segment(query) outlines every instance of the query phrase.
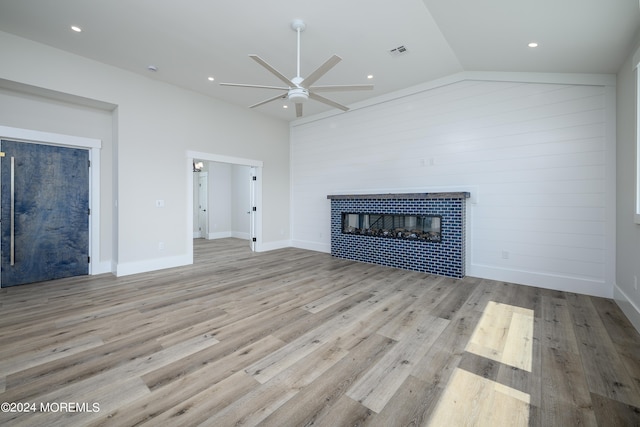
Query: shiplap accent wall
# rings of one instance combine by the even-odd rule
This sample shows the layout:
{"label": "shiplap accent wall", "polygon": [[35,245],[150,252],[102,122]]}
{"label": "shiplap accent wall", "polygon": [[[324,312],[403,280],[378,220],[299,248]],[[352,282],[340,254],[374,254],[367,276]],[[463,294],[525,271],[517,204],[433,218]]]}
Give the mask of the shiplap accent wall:
{"label": "shiplap accent wall", "polygon": [[615,189],[615,171],[610,171],[615,151],[615,108],[610,87],[598,85],[461,80],[351,111],[291,125],[292,241],[294,246],[330,252],[330,204],[327,194],[453,191],[469,191],[468,210],[467,275],[610,297],[613,289],[613,240],[615,197],[608,194]]}

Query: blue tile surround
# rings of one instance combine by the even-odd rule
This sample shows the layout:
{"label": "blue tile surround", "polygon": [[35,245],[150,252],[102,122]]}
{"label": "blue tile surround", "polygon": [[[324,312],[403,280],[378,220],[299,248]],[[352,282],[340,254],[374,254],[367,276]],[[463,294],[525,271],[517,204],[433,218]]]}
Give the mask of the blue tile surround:
{"label": "blue tile surround", "polygon": [[[331,254],[337,257],[398,268],[457,278],[462,278],[465,274],[465,229],[466,203],[469,193],[419,193],[412,194],[356,195],[327,196],[331,201]],[[396,214],[413,215],[442,215],[442,242],[429,242],[347,234],[342,233],[342,212],[355,213]]]}

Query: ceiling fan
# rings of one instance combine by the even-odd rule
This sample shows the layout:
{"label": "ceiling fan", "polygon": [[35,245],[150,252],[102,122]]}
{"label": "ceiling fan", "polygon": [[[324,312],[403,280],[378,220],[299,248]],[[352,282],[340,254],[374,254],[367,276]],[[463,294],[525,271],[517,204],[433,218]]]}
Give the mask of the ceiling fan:
{"label": "ceiling fan", "polygon": [[301,117],[303,113],[303,103],[310,98],[325,104],[348,112],[349,108],[320,95],[316,92],[346,91],[363,90],[373,90],[373,85],[362,84],[358,85],[332,85],[314,86],[312,85],[337,64],[342,59],[335,54],[305,78],[301,77],[300,72],[300,33],[305,30],[306,25],[302,20],[296,19],[291,24],[292,29],[297,32],[297,72],[296,76],[290,79],[281,73],[257,55],[253,54],[248,56],[261,65],[287,85],[286,87],[247,84],[227,83],[219,83],[223,86],[230,86],[282,90],[287,91],[250,106],[248,108],[254,108],[279,99],[286,99],[294,103],[296,108],[296,117]]}

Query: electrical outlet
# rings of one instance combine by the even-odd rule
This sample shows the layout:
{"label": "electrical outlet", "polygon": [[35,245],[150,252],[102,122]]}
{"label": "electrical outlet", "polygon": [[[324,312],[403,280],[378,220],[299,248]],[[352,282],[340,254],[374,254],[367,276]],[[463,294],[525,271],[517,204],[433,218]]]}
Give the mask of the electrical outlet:
{"label": "electrical outlet", "polygon": [[502,259],[509,259],[510,254],[509,253],[508,251],[502,251]]}
{"label": "electrical outlet", "polygon": [[163,251],[165,249],[165,245],[164,242],[159,242],[158,245],[158,249],[159,251]]}

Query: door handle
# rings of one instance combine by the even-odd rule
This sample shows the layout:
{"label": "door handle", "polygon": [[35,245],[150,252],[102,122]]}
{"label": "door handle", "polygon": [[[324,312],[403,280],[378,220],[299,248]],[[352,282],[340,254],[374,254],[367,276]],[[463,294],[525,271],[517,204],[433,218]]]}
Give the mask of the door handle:
{"label": "door handle", "polygon": [[12,155],[11,159],[10,178],[10,241],[10,266],[14,266],[15,262],[15,159]]}

